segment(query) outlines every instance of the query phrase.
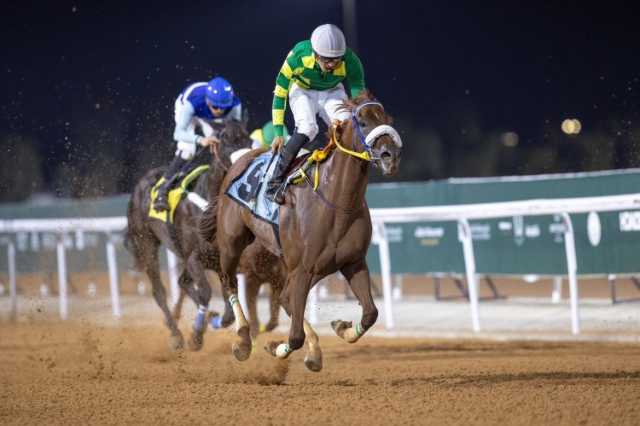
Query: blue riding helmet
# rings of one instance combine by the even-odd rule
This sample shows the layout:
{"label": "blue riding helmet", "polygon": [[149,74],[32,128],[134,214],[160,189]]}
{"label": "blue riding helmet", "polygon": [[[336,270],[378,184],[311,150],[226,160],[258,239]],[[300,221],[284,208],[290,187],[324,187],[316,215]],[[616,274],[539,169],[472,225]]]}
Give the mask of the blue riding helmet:
{"label": "blue riding helmet", "polygon": [[235,95],[231,84],[225,79],[221,77],[216,77],[209,82],[206,91],[206,98],[213,107],[220,108],[230,108],[233,104]]}

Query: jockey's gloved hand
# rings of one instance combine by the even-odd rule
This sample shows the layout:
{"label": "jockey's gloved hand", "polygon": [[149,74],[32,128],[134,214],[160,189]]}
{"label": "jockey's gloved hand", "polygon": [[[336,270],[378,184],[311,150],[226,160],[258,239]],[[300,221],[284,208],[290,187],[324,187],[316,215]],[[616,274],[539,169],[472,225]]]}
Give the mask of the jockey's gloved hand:
{"label": "jockey's gloved hand", "polygon": [[275,136],[272,141],[271,148],[272,152],[277,153],[279,152],[282,146],[284,146],[284,141],[285,141],[283,136]]}
{"label": "jockey's gloved hand", "polygon": [[220,143],[219,139],[213,136],[206,136],[208,137],[203,137],[198,140],[198,144],[202,146],[211,146],[211,145]]}

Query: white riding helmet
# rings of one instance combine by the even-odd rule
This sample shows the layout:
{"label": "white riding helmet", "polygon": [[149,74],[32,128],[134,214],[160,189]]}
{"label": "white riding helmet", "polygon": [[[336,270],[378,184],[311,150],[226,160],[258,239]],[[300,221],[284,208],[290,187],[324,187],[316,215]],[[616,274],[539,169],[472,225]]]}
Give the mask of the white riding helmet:
{"label": "white riding helmet", "polygon": [[319,56],[330,58],[335,58],[344,56],[346,49],[346,42],[343,32],[336,26],[332,24],[324,24],[316,28],[311,35],[311,42],[312,48]]}

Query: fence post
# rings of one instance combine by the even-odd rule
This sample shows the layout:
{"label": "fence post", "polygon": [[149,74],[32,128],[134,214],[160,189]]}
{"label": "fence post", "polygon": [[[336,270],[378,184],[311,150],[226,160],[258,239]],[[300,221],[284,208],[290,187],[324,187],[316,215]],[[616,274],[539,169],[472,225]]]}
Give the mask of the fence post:
{"label": "fence post", "polygon": [[236,275],[238,287],[238,298],[244,314],[246,316],[248,315],[247,292],[246,277],[244,274],[240,273]]}
{"label": "fence post", "polygon": [[11,301],[10,320],[14,322],[17,318],[17,295],[16,272],[15,249],[14,241],[10,241],[7,246],[8,250],[8,263],[9,275],[10,295]]}
{"label": "fence post", "polygon": [[166,252],[167,252],[168,274],[170,286],[170,290],[172,306],[174,306],[177,304],[180,294],[180,290],[178,285],[177,262],[177,257],[171,250],[167,249]]}
{"label": "fence post", "polygon": [[317,304],[318,300],[318,287],[319,283],[310,289],[308,297],[308,301],[307,306],[309,314],[308,316],[310,325],[316,325],[318,321],[318,316],[317,314],[318,308]]}
{"label": "fence post", "polygon": [[478,299],[478,287],[476,275],[476,269],[472,238],[471,229],[468,220],[464,218],[458,221],[459,238],[463,246],[464,259],[465,263],[466,276],[468,284],[469,298],[471,313],[472,327],[474,332],[479,332],[480,330]]}
{"label": "fence post", "polygon": [[394,328],[394,324],[392,300],[392,287],[390,257],[389,245],[386,233],[384,222],[380,221],[376,221],[374,224],[374,235],[379,248],[379,252],[381,268],[381,273],[383,288],[383,292],[385,312],[385,327],[388,331]]}
{"label": "fence post", "polygon": [[562,296],[562,276],[554,276],[553,279],[553,288],[552,292],[551,303],[555,304],[559,304],[561,302]]}
{"label": "fence post", "polygon": [[119,290],[117,262],[115,248],[112,235],[108,233],[107,238],[106,246],[109,277],[111,298],[112,304],[112,312],[115,317],[121,317]]}
{"label": "fence post", "polygon": [[580,333],[578,297],[577,274],[577,262],[575,246],[574,233],[571,219],[568,213],[561,213],[565,226],[565,230],[564,235],[566,256],[567,260],[567,269],[568,273],[571,311],[571,326],[572,332],[575,336]]}
{"label": "fence post", "polygon": [[66,257],[64,244],[65,233],[59,234],[56,248],[57,254],[58,279],[59,293],[59,307],[61,319],[66,320],[68,317],[68,285],[67,280]]}

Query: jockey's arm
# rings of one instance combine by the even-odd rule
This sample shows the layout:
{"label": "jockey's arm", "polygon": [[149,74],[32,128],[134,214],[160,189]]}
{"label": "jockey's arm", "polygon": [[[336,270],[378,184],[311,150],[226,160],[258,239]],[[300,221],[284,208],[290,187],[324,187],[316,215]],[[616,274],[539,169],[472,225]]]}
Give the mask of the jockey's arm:
{"label": "jockey's arm", "polygon": [[347,74],[346,78],[350,89],[351,98],[355,98],[365,89],[364,72],[362,64],[360,60],[354,52],[350,49],[348,49],[344,59],[347,70]]}
{"label": "jockey's arm", "polygon": [[274,96],[272,106],[272,120],[274,127],[274,136],[284,136],[284,120],[287,98],[294,69],[296,68],[295,62],[295,58],[292,51],[288,55],[283,64],[276,78],[276,83],[274,91]]}
{"label": "jockey's arm", "polygon": [[175,120],[176,122],[173,137],[176,142],[184,142],[196,144],[199,142],[202,137],[196,134],[193,126],[190,127],[191,121],[195,112],[191,103],[187,101],[176,113]]}

